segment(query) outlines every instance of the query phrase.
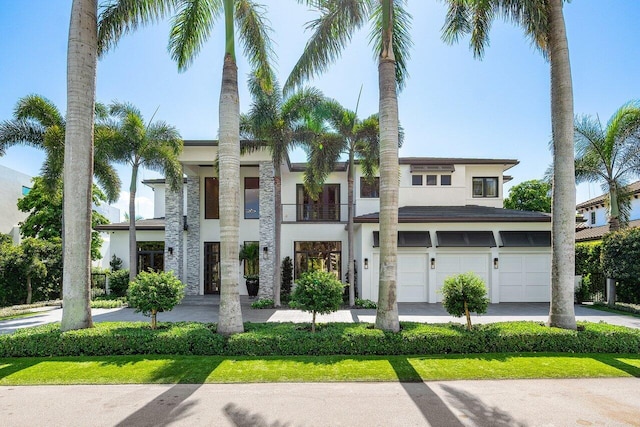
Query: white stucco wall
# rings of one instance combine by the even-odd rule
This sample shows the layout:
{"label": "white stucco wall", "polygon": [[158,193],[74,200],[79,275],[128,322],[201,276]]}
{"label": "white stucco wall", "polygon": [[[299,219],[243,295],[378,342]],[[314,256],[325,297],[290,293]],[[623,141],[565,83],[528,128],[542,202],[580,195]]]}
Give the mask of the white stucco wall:
{"label": "white stucco wall", "polygon": [[0,166],[0,233],[11,234],[19,237],[19,232],[13,228],[17,227],[19,222],[24,220],[29,214],[22,212],[17,208],[18,199],[23,197],[22,191],[23,187],[32,188],[31,176],[22,173],[4,166]]}

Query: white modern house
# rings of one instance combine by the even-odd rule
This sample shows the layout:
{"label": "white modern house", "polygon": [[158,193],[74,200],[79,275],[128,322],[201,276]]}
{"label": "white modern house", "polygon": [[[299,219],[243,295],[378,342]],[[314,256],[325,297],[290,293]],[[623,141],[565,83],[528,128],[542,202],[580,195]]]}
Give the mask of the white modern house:
{"label": "white modern house", "polygon": [[[398,302],[437,302],[441,300],[440,290],[446,277],[458,273],[473,271],[484,279],[492,302],[546,302],[550,300],[551,219],[549,214],[503,209],[503,184],[511,178],[503,173],[518,164],[518,160],[412,157],[399,159]],[[348,267],[347,212],[347,165],[339,162],[327,179],[318,200],[311,199],[303,186],[304,164],[285,162],[282,166],[282,204],[276,208],[274,201],[273,168],[267,149],[241,157],[240,243],[258,242],[260,247],[260,296],[268,297],[273,294],[274,209],[282,210],[281,257],[291,256],[294,266],[294,278],[310,268],[321,268],[334,273],[344,281]],[[155,219],[137,221],[138,267],[172,270],[187,284],[187,293],[194,295],[218,293],[220,289],[219,262],[220,237],[218,207],[218,179],[213,164],[217,151],[217,141],[186,141],[181,159],[186,177],[183,188],[177,192],[166,188],[163,180],[144,181],[155,190]],[[368,183],[357,166],[355,177],[355,259],[358,295],[362,298],[377,300],[379,265],[379,210],[378,178]],[[123,260],[126,268],[128,257],[128,223],[114,223],[98,228],[111,234],[110,256],[115,255]],[[240,276],[241,292],[246,294],[244,279]]]}
{"label": "white modern house", "polygon": [[[607,202],[607,193],[578,204],[576,207],[577,212],[584,218],[584,222],[576,229],[576,242],[599,240],[609,231],[608,217],[609,209]],[[640,227],[640,180],[627,185],[626,189],[631,193],[631,198],[629,220],[629,227]]]}
{"label": "white modern house", "polygon": [[7,167],[0,165],[0,212],[3,212],[0,216],[0,233],[12,235],[14,242],[18,243],[20,239],[19,223],[28,217],[28,213],[21,212],[17,207],[18,200],[28,194],[32,185],[31,181],[32,177],[28,175]]}

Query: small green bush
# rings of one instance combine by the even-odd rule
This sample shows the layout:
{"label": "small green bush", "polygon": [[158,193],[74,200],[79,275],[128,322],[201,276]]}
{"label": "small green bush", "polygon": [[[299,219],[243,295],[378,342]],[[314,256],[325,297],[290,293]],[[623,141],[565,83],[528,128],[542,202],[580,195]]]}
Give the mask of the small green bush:
{"label": "small green bush", "polygon": [[293,266],[291,258],[287,256],[283,259],[281,269],[281,303],[284,304],[286,300],[287,304],[290,300],[291,294],[291,290],[293,279]]}
{"label": "small green bush", "polygon": [[312,313],[312,332],[315,332],[316,318],[316,314],[326,314],[337,311],[340,307],[342,303],[342,296],[344,285],[331,273],[323,271],[313,271],[302,274],[296,283],[296,287],[293,292],[290,304],[291,307]]}
{"label": "small green bush", "polygon": [[134,308],[136,312],[141,312],[146,316],[151,316],[151,325],[152,329],[156,329],[156,317],[158,312],[170,311],[181,301],[184,296],[184,289],[185,285],[171,272],[140,272],[134,281],[130,284],[128,292],[128,303],[130,307]]}
{"label": "small green bush", "polygon": [[251,303],[251,308],[256,309],[260,309],[273,308],[274,306],[274,302],[272,299],[262,298],[258,300]]}
{"label": "small green bush", "polygon": [[456,317],[466,316],[467,322],[467,329],[471,330],[471,323],[470,312],[475,312],[479,314],[485,313],[488,307],[489,300],[487,296],[486,286],[480,277],[473,273],[469,272],[445,278],[444,284],[441,291],[443,295],[443,305],[448,313]]}
{"label": "small green bush", "polygon": [[108,285],[110,294],[118,297],[122,297],[126,296],[129,285],[129,269],[119,269],[121,270],[116,270],[110,273],[108,279]]}
{"label": "small green bush", "polygon": [[367,309],[375,309],[378,307],[377,306],[376,302],[366,299],[355,298],[355,304],[356,308]]}
{"label": "small green bush", "polygon": [[616,296],[618,301],[637,304],[640,303],[640,264],[638,261],[640,258],[640,228],[629,228],[604,235],[602,246],[602,261],[603,269],[607,277],[613,278],[617,280],[616,291]]}

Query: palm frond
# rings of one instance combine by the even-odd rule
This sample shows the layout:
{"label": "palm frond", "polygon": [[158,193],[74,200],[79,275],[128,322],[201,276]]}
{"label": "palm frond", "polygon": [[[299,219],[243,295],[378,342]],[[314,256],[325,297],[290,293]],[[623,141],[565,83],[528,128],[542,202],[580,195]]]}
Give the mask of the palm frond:
{"label": "palm frond", "polygon": [[442,34],[441,37],[443,41],[449,44],[453,44],[458,42],[461,36],[471,33],[472,29],[471,22],[471,12],[468,6],[468,0],[446,0],[448,7],[445,22],[441,29]]}
{"label": "palm frond", "polygon": [[216,21],[220,16],[223,10],[223,6],[220,0],[178,0],[177,14],[173,17],[168,48],[172,59],[176,61],[178,66],[179,71],[183,71],[191,64],[210,35],[212,29]]}
{"label": "palm frond", "polygon": [[106,200],[109,204],[115,202],[119,199],[120,190],[122,183],[118,174],[114,167],[109,162],[104,160],[105,159],[94,158],[94,175],[98,184],[104,192]]}
{"label": "palm frond", "polygon": [[37,122],[46,127],[57,125],[60,126],[64,126],[64,118],[54,103],[42,96],[32,94],[24,97],[19,100],[14,110],[14,117],[17,119],[32,120]]}
{"label": "palm frond", "polygon": [[7,149],[14,145],[25,145],[40,148],[42,148],[44,141],[44,135],[46,128],[40,124],[28,120],[20,119],[2,121],[0,124],[0,156],[4,155]]}
{"label": "palm frond", "polygon": [[236,0],[235,5],[235,19],[238,24],[238,30],[245,54],[254,71],[257,80],[264,89],[271,89],[274,79],[271,64],[275,55],[272,48],[270,36],[272,32],[265,15],[266,10],[264,6],[256,4],[250,0]]}

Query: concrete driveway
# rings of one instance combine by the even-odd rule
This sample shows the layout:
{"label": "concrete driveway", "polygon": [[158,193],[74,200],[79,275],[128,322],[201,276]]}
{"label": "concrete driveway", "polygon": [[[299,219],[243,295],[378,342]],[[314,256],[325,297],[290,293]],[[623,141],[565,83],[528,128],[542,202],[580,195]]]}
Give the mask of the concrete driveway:
{"label": "concrete driveway", "polygon": [[[490,304],[487,313],[483,315],[473,315],[472,323],[490,323],[523,320],[542,322],[548,321],[549,303],[502,303],[500,304]],[[181,321],[218,322],[219,296],[186,297],[172,312],[158,313],[158,320],[174,322]],[[451,317],[440,304],[418,303],[399,303],[400,320],[427,323],[444,323],[451,322],[464,323],[464,319]],[[251,300],[247,297],[241,297],[244,320],[250,322],[311,322],[311,314],[296,310],[286,309],[250,309]],[[594,309],[576,304],[575,309],[577,321],[603,322],[636,328],[640,328],[640,317],[615,314]],[[0,321],[0,334],[12,332],[16,329],[61,321],[62,309],[57,308],[42,312],[34,316],[11,320]],[[375,310],[352,309],[353,310],[340,310],[332,314],[319,316],[318,322],[362,322],[373,323],[375,319]],[[113,321],[149,321],[149,318],[142,315],[129,308],[92,310],[94,322]]]}

